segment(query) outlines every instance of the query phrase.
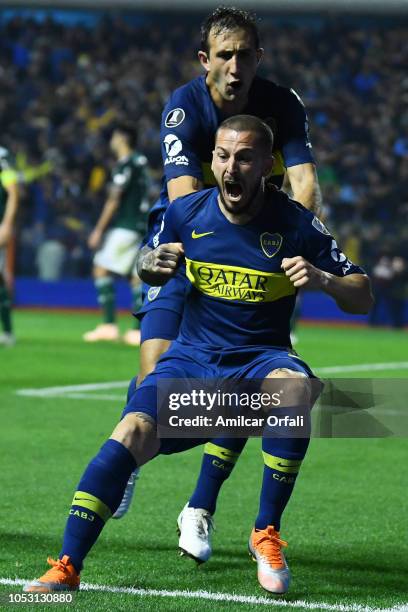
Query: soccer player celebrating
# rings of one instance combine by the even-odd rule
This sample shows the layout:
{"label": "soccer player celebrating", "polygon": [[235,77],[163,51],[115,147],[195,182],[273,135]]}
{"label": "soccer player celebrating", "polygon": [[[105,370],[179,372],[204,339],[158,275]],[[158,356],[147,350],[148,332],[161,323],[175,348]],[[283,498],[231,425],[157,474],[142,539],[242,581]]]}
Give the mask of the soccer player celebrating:
{"label": "soccer player celebrating", "polygon": [[[109,194],[97,223],[89,237],[88,244],[91,249],[98,249],[95,255],[93,272],[99,303],[102,309],[104,323],[84,334],[83,339],[88,342],[119,340],[119,331],[115,319],[115,300],[113,274],[117,274],[131,279],[131,285],[133,302],[132,307],[135,312],[140,308],[141,286],[136,270],[136,260],[142,234],[145,230],[146,213],[148,209],[147,199],[147,189],[148,181],[146,165],[147,159],[135,150],[137,139],[136,127],[129,123],[125,122],[116,125],[111,136],[110,147],[118,162],[112,172]],[[136,345],[140,343],[139,322],[134,318],[134,328],[127,331],[123,338],[126,343]]]}
{"label": "soccer player celebrating", "polygon": [[6,256],[6,249],[12,237],[18,206],[18,179],[10,152],[3,147],[0,147],[0,316],[3,333],[0,336],[0,345],[11,346],[15,344],[15,337],[13,333],[11,314],[11,300],[6,285],[5,278]]}
{"label": "soccer player celebrating", "polygon": [[[162,149],[165,178],[160,200],[152,209],[150,221],[152,236],[159,227],[165,208],[176,198],[215,184],[210,165],[216,130],[224,118],[243,112],[257,116],[269,124],[275,135],[274,154],[275,160],[268,177],[269,182],[281,187],[285,172],[295,200],[317,213],[320,206],[320,194],[313,157],[307,131],[307,117],[304,107],[296,92],[255,75],[263,54],[254,15],[245,11],[230,7],[219,7],[202,24],[200,49],[198,57],[206,73],[173,92],[163,112],[161,129]],[[178,518],[180,534],[179,548],[202,563],[212,554],[210,538],[217,498],[222,485],[229,476],[247,441],[234,439],[218,439],[205,447],[200,474],[194,493]],[[139,382],[154,369],[157,360],[178,336],[188,283],[182,270],[163,288],[153,286],[147,289],[147,297],[141,310],[141,366]],[[114,518],[121,518],[129,508],[134,488],[135,479],[133,474],[123,500]]]}
{"label": "soccer player celebrating", "polygon": [[[157,386],[160,378],[289,379],[306,381],[313,376],[307,364],[288,350],[291,317],[298,287],[318,289],[333,297],[341,309],[354,313],[366,313],[372,304],[368,276],[342,254],[332,236],[315,216],[282,192],[265,184],[273,163],[273,136],[269,127],[256,117],[241,115],[224,120],[217,132],[212,168],[218,186],[177,199],[167,210],[161,231],[153,240],[139,270],[142,279],[157,286],[164,284],[177,273],[181,260],[185,258],[189,288],[179,337],[132,395],[116,428],[86,469],[75,493],[66,526],[63,544],[58,561],[48,560],[53,568],[25,587],[29,592],[78,589],[83,561],[107,521],[119,504],[131,471],[160,454],[169,454],[190,448],[200,441],[181,438],[158,438],[157,433]],[[308,438],[267,437],[262,438],[264,465],[259,509],[249,540],[250,551],[257,562],[259,584],[270,593],[285,593],[289,588],[290,574],[282,548],[287,544],[280,537],[280,520],[295,485],[297,475],[308,446]],[[306,385],[294,385],[293,406],[304,406]],[[289,470],[292,478],[274,478],[282,469]]]}

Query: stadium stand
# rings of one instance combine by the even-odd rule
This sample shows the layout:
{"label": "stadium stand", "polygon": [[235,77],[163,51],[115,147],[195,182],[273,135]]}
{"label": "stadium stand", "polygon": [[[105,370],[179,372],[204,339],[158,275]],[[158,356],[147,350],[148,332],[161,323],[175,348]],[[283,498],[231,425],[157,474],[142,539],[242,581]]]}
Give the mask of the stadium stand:
{"label": "stadium stand", "polygon": [[[14,153],[23,186],[23,201],[17,247],[16,273],[21,276],[88,277],[92,258],[85,241],[104,200],[104,185],[109,169],[108,134],[114,119],[128,117],[139,120],[140,148],[148,158],[154,178],[151,199],[158,193],[161,168],[159,141],[160,113],[170,91],[200,72],[196,56],[199,41],[190,35],[197,30],[201,15],[184,15],[182,21],[174,14],[143,14],[120,18],[96,13],[81,25],[81,14],[68,22],[59,11],[58,20],[32,12],[29,18],[14,12],[0,22],[1,88],[0,113],[1,143]],[[380,249],[408,261],[408,224],[403,222],[408,216],[408,165],[407,112],[408,80],[406,76],[408,24],[391,18],[295,18],[263,15],[260,24],[264,46],[267,52],[260,72],[284,85],[293,85],[307,106],[322,188],[327,225],[340,239],[350,257],[371,271],[377,262]],[[60,265],[45,271],[43,250],[59,248]]]}

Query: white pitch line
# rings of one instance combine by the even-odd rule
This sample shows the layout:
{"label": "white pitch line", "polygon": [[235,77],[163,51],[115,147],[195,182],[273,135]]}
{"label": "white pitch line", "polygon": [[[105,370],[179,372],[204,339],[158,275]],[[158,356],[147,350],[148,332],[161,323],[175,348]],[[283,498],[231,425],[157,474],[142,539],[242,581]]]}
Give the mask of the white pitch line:
{"label": "white pitch line", "polygon": [[[116,587],[104,585],[81,583],[81,591],[90,591],[125,594],[137,596],[166,597],[173,598],[180,597],[188,599],[201,599],[215,601],[223,601],[255,605],[267,605],[272,607],[299,608],[307,610],[325,610],[331,612],[402,612],[407,609],[408,604],[400,603],[391,608],[375,608],[368,606],[357,604],[330,604],[323,602],[309,602],[302,600],[290,601],[265,597],[240,595],[238,594],[206,591],[202,590],[197,591],[183,590],[149,589],[126,587]],[[0,578],[0,585],[11,586],[22,586],[28,583],[30,580],[4,578]]]}
{"label": "white pitch line", "polygon": [[[89,395],[83,392],[98,391],[106,389],[126,389],[130,381],[126,381],[117,381],[61,386],[50,387],[31,389],[20,389],[16,391],[16,395],[34,397],[56,397],[63,396],[75,399],[83,399],[111,401],[121,399],[112,395]],[[313,370],[320,375],[336,374],[356,372],[382,371],[386,371],[402,369],[408,369],[408,362],[388,362],[384,363],[376,363],[344,365],[323,367],[317,367]]]}
{"label": "white pitch line", "polygon": [[313,368],[313,370],[320,374],[329,374],[340,373],[359,372],[389,370],[408,369],[408,362],[387,362],[389,363],[356,364],[352,365],[334,366],[323,367],[317,368]]}
{"label": "white pitch line", "polygon": [[27,396],[35,396],[42,397],[60,395],[64,395],[70,392],[94,391],[106,389],[125,388],[129,385],[129,380],[124,381],[114,381],[103,383],[93,383],[76,385],[58,386],[41,388],[31,389],[21,389],[16,392],[18,395]]}

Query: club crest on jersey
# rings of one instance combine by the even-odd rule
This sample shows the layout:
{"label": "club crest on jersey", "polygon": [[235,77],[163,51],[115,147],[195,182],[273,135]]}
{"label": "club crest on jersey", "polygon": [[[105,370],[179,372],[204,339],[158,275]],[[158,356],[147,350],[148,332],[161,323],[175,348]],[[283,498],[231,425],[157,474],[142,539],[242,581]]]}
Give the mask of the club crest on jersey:
{"label": "club crest on jersey", "polygon": [[185,111],[181,108],[175,108],[170,111],[167,115],[165,121],[165,126],[169,128],[173,128],[178,126],[184,121],[185,117]]}
{"label": "club crest on jersey", "polygon": [[147,295],[148,301],[153,301],[158,295],[161,289],[161,286],[153,286],[149,288]]}
{"label": "club crest on jersey", "polygon": [[268,232],[264,232],[260,237],[260,241],[262,249],[264,253],[268,258],[272,258],[278,252],[281,247],[283,239],[279,233],[275,233],[273,234]]}

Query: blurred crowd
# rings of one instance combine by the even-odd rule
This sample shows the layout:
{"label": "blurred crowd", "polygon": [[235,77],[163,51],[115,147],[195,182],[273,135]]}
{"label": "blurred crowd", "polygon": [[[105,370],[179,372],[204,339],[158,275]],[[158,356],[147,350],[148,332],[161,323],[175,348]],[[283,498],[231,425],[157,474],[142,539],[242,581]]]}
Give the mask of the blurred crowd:
{"label": "blurred crowd", "polygon": [[[49,19],[39,22],[16,16],[0,25],[0,144],[10,149],[14,155],[21,180],[23,196],[18,235],[17,273],[21,275],[42,275],[41,260],[50,261],[47,249],[51,249],[55,261],[61,261],[59,273],[69,276],[89,276],[91,255],[86,245],[86,239],[101,208],[112,161],[107,146],[110,126],[118,117],[137,120],[140,132],[139,149],[148,157],[152,179],[150,199],[157,197],[161,172],[159,133],[161,111],[171,90],[201,73],[196,56],[199,42],[199,17],[170,15],[145,17],[142,21],[101,17],[95,27],[60,24]],[[379,267],[381,257],[399,258],[398,276],[405,284],[408,256],[408,135],[408,25],[370,21],[369,26],[340,19],[289,22],[264,15],[259,22],[265,54],[260,74],[297,90],[307,107],[325,208],[324,214],[327,225],[338,236],[350,257],[371,271]]]}

